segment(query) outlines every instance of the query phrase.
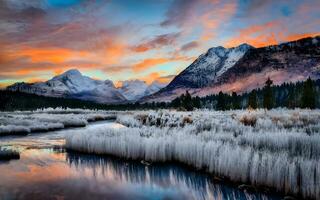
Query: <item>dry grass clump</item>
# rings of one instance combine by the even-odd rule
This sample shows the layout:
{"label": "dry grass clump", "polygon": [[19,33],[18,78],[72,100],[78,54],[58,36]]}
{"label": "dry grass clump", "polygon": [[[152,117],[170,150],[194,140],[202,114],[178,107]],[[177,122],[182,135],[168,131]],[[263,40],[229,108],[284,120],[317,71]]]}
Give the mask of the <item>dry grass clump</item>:
{"label": "dry grass clump", "polygon": [[254,127],[256,124],[257,120],[256,116],[252,115],[245,115],[241,117],[239,121],[244,125],[246,126],[250,126]]}
{"label": "dry grass clump", "polygon": [[186,124],[192,124],[193,122],[192,118],[189,116],[185,116],[182,121],[183,126]]}

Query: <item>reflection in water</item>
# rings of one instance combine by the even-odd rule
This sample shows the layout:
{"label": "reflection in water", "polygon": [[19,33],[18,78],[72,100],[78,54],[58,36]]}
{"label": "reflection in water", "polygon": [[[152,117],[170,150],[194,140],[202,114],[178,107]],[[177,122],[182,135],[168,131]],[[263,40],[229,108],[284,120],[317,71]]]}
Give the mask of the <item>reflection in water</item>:
{"label": "reflection in water", "polygon": [[212,181],[208,175],[196,172],[190,171],[179,166],[171,164],[161,165],[153,165],[147,166],[137,162],[132,161],[128,162],[118,159],[72,153],[67,154],[67,160],[71,167],[75,166],[79,170],[84,172],[87,171],[92,171],[93,176],[98,177],[107,177],[114,180],[118,180],[125,184],[137,185],[138,184],[147,185],[156,188],[175,188],[186,193],[189,199],[235,199],[239,200],[252,199],[279,199],[275,197],[269,197],[265,195],[256,193],[250,193],[250,194],[231,186],[223,186]]}
{"label": "reflection in water", "polygon": [[275,200],[280,198],[268,196],[257,193],[253,194],[246,193],[232,186],[228,186],[214,183],[208,175],[188,170],[180,166],[171,164],[146,166],[138,162],[130,162],[112,158],[62,152],[60,150],[46,149],[31,149],[23,151],[21,160],[0,164],[1,179],[0,180],[0,199],[110,199],[186,199],[243,200],[250,199]]}
{"label": "reflection in water", "polygon": [[[71,130],[69,131],[61,131],[39,135],[33,135],[21,138],[10,138],[4,139],[0,138],[0,145],[20,150],[20,160],[15,160],[8,162],[0,162],[0,200],[25,199],[88,199],[92,200],[97,199],[160,199],[194,199],[231,200],[277,200],[282,198],[256,193],[246,193],[233,186],[215,183],[210,175],[192,171],[180,166],[172,164],[160,164],[145,165],[138,162],[121,160],[113,157],[105,157],[72,153],[67,153],[63,149],[55,147],[63,144],[65,135],[75,133]],[[95,124],[91,126],[112,126],[116,123]]]}

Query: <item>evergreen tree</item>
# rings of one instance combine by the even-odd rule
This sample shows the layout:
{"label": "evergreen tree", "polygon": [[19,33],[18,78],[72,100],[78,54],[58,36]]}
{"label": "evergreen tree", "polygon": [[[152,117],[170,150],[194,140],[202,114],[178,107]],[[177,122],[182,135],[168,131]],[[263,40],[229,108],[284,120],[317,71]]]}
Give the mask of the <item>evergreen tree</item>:
{"label": "evergreen tree", "polygon": [[218,95],[217,104],[216,109],[219,110],[225,110],[226,108],[224,95],[221,90]]}
{"label": "evergreen tree", "polygon": [[232,98],[231,96],[232,100],[232,109],[240,109],[240,105],[239,98],[236,92],[232,92]]}
{"label": "evergreen tree", "polygon": [[263,97],[263,107],[267,109],[271,109],[274,105],[274,99],[272,90],[271,86],[273,83],[273,82],[268,76],[267,82],[266,80],[265,85],[263,89],[264,92]]}
{"label": "evergreen tree", "polygon": [[309,77],[306,82],[304,82],[303,86],[303,90],[301,102],[302,103],[301,107],[303,108],[307,108],[314,109],[315,107],[315,91],[313,82],[310,77]]}
{"label": "evergreen tree", "polygon": [[296,95],[295,90],[293,86],[289,85],[288,87],[289,87],[288,91],[288,95],[286,100],[285,105],[287,108],[295,108],[297,106],[296,103]]}
{"label": "evergreen tree", "polygon": [[181,107],[181,97],[182,96],[178,97],[173,100],[172,99],[171,105],[173,108],[177,108]]}
{"label": "evergreen tree", "polygon": [[193,98],[193,105],[194,107],[199,109],[200,107],[201,109],[201,101],[200,97],[196,96],[197,97]]}
{"label": "evergreen tree", "polygon": [[187,90],[185,96],[185,97],[183,101],[183,107],[188,111],[192,111],[193,109],[193,105],[192,98],[189,92]]}
{"label": "evergreen tree", "polygon": [[248,107],[251,108],[256,109],[257,107],[257,94],[256,90],[252,90],[249,94],[248,103]]}

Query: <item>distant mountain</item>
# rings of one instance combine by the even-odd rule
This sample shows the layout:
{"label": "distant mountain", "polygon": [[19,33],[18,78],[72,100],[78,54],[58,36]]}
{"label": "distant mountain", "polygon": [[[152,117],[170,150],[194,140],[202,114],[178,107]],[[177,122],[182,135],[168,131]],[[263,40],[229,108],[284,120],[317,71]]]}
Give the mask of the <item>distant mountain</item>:
{"label": "distant mountain", "polygon": [[162,83],[158,81],[155,81],[153,82],[147,87],[145,91],[144,96],[148,96],[153,94],[157,92],[163,88],[167,86],[167,83]]}
{"label": "distant mountain", "polygon": [[72,69],[45,82],[33,83],[17,83],[7,87],[7,90],[13,91],[17,91],[29,93],[46,96],[57,97],[61,97],[74,98],[83,100],[87,100],[102,103],[118,103],[125,102],[126,98],[118,91],[110,80],[103,81],[99,80],[95,80],[81,74],[78,70]]}
{"label": "distant mountain", "polygon": [[[7,90],[12,91],[17,91],[51,97],[59,97],[72,98],[96,102],[101,103],[124,103],[130,101],[135,101],[142,97],[146,94],[150,95],[149,86],[145,82],[141,81],[124,81],[122,88],[116,88],[111,80],[107,80],[103,81],[99,80],[95,80],[83,75],[76,69],[72,69],[45,82],[31,83],[16,83],[12,85],[7,87]],[[160,88],[157,90],[153,90],[153,92],[157,92]]]}
{"label": "distant mountain", "polygon": [[149,86],[145,81],[137,80],[128,80],[126,81],[121,81],[122,85],[123,86],[119,87],[119,91],[126,99],[130,101],[134,101],[138,100],[143,97],[146,96],[153,94],[161,89],[167,85],[168,84],[161,83],[157,81],[152,82]]}
{"label": "distant mountain", "polygon": [[280,84],[284,82],[293,82],[306,79],[309,76],[315,79],[320,78],[320,36],[312,38],[307,38],[291,42],[260,48],[255,48],[245,44],[232,48],[217,47],[209,49],[208,52],[200,56],[189,66],[172,80],[167,86],[156,93],[142,99],[143,102],[162,101],[169,101],[173,99],[188,90],[192,95],[203,96],[216,93],[220,91],[227,92],[242,92],[263,86],[263,85],[268,76],[273,80],[275,84]]}
{"label": "distant mountain", "polygon": [[130,101],[134,101],[143,97],[144,95],[145,97],[145,92],[148,87],[148,86],[146,83],[146,82],[139,80],[129,80],[127,81],[121,81],[122,85],[119,89],[120,93],[128,100]]}

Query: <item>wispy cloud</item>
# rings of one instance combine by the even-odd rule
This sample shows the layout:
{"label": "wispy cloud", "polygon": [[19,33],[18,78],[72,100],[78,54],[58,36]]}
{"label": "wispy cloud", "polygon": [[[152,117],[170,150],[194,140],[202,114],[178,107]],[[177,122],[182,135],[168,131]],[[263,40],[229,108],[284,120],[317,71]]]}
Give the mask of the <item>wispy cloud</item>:
{"label": "wispy cloud", "polygon": [[180,50],[183,51],[188,51],[198,47],[199,45],[200,44],[196,41],[192,41],[192,42],[187,43],[182,46]]}
{"label": "wispy cloud", "polygon": [[165,34],[159,35],[150,40],[147,41],[132,47],[132,50],[138,52],[144,52],[149,50],[164,47],[162,46],[174,45],[176,41],[180,34],[181,33],[172,33],[168,34]]}

